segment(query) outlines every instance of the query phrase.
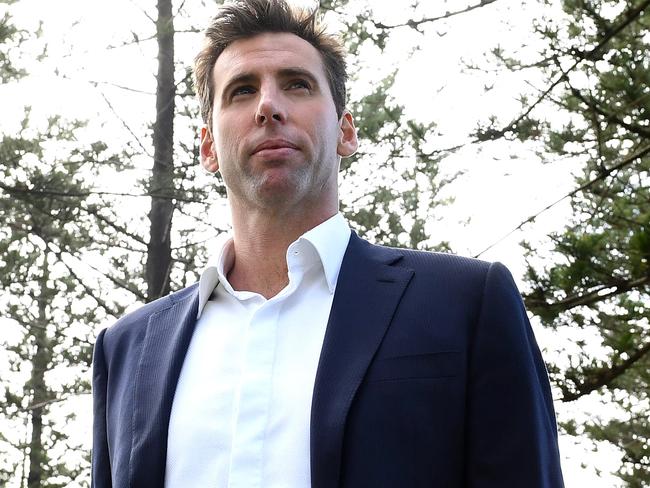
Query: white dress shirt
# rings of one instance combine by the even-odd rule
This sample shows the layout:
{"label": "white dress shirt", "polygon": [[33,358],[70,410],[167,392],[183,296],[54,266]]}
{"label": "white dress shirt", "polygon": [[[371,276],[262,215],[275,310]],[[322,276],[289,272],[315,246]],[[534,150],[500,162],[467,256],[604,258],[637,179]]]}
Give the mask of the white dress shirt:
{"label": "white dress shirt", "polygon": [[287,250],[289,284],[275,296],[267,300],[255,292],[234,290],[226,278],[234,259],[232,239],[226,242],[214,263],[207,266],[199,281],[199,315],[175,392],[169,425],[165,481],[165,488],[307,488],[311,486],[310,469],[310,413],[315,376],[341,264],[350,236],[350,230],[344,218],[339,213],[298,238]]}

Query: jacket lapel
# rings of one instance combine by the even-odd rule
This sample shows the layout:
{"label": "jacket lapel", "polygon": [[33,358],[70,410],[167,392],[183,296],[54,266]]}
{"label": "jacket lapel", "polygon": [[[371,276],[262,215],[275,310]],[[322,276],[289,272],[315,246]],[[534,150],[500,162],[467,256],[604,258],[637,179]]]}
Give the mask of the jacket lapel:
{"label": "jacket lapel", "polygon": [[311,437],[311,476],[313,488],[333,488],[338,486],[341,467],[341,454],[346,417],[356,392],[385,334],[400,300],[413,274],[413,270],[392,265],[402,257],[401,251],[369,245],[358,237],[353,232],[343,260],[319,362],[313,394],[310,431]]}
{"label": "jacket lapel", "polygon": [[191,294],[168,307],[152,315],[149,319],[145,335],[142,352],[135,375],[133,426],[133,442],[131,451],[129,479],[131,487],[146,488],[163,487],[166,458],[168,427],[174,393],[183,363],[196,322],[199,295],[197,287]]}

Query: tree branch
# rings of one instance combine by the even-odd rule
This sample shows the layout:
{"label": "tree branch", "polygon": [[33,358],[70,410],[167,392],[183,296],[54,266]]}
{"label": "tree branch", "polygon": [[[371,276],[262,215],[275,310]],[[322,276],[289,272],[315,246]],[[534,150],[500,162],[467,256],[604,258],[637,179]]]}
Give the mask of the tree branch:
{"label": "tree branch", "polygon": [[486,6],[495,2],[497,0],[481,0],[478,4],[472,5],[457,11],[446,12],[445,14],[439,16],[424,18],[417,21],[411,19],[405,23],[389,25],[379,22],[370,20],[376,27],[383,30],[387,30],[402,27],[409,27],[419,31],[419,27],[424,24],[446,19],[458,15]]}
{"label": "tree branch", "polygon": [[59,253],[65,252],[72,257],[85,265],[94,271],[98,273],[116,285],[120,288],[130,292],[131,293],[143,302],[146,301],[145,295],[136,288],[131,287],[126,283],[110,274],[105,273],[89,263],[88,261],[82,259],[69,250],[64,248],[64,249],[59,248],[58,250],[54,249],[51,249],[51,243],[48,243],[48,247],[52,252]]}
{"label": "tree branch", "polygon": [[96,291],[91,289],[85,282],[84,280],[77,275],[70,265],[64,261],[61,253],[51,249],[59,259],[60,262],[64,264],[70,273],[75,279],[97,303],[101,307],[112,316],[117,318],[120,314],[116,309],[112,307],[105,301],[98,296],[97,297]]}
{"label": "tree branch", "polygon": [[90,84],[98,88],[99,84],[109,86],[116,88],[126,91],[129,91],[134,93],[143,94],[151,96],[155,96],[155,93],[137,89],[132,88],[121,85],[115,83],[103,81],[85,80]]}
{"label": "tree branch", "polygon": [[591,377],[582,381],[576,381],[572,379],[576,387],[575,391],[571,391],[567,386],[560,386],[563,394],[561,401],[566,402],[570,402],[601,388],[608,385],[623,374],[636,363],[650,352],[650,341],[639,348],[632,351],[628,359],[617,364],[611,364],[613,366],[587,370],[587,374]]}
{"label": "tree branch", "polygon": [[53,404],[62,402],[67,400],[72,397],[82,395],[87,395],[91,393],[90,391],[80,391],[78,392],[68,393],[65,397],[54,398],[24,407],[19,408],[17,412],[24,412],[37,410]]}
{"label": "tree branch", "polygon": [[185,203],[199,203],[204,205],[207,203],[203,200],[199,200],[155,193],[143,194],[137,194],[121,192],[88,191],[80,192],[67,192],[42,189],[35,190],[27,188],[13,187],[4,184],[0,181],[0,188],[11,195],[16,195],[25,194],[39,196],[50,196],[76,198],[84,198],[93,195],[103,195],[127,197],[140,198],[149,198],[154,197],[162,199],[167,199],[174,200]]}
{"label": "tree branch", "polygon": [[624,122],[621,118],[614,114],[608,112],[596,104],[593,99],[589,100],[577,89],[573,87],[570,83],[568,83],[571,93],[580,100],[597,113],[604,117],[607,121],[611,121],[633,133],[634,133],[642,137],[650,139],[650,128]]}
{"label": "tree branch", "polygon": [[[18,316],[14,316],[10,315],[10,319],[14,321],[20,325],[20,326],[29,331],[31,329],[37,329],[49,332],[48,328],[44,326],[37,323],[35,318],[31,320],[26,320]],[[55,327],[53,334],[55,338],[60,339],[69,339],[74,342],[78,342],[87,344],[92,346],[94,343],[86,339],[78,338],[80,337],[65,334]]]}
{"label": "tree branch", "polygon": [[153,40],[156,38],[155,34],[144,38],[140,38],[135,32],[132,32],[133,40],[129,41],[125,41],[124,43],[117,45],[111,45],[107,46],[107,50],[117,49],[135,44],[140,44],[141,42]]}
{"label": "tree branch", "polygon": [[[579,295],[573,295],[561,300],[552,303],[532,299],[527,302],[533,306],[548,309],[558,309],[565,311],[580,306],[589,306],[607,299],[638,288],[650,283],[650,275],[633,280],[618,281],[614,283],[604,284],[587,293]],[[600,293],[610,288],[614,288],[606,293]]]}
{"label": "tree branch", "polygon": [[105,217],[98,212],[100,211],[94,211],[87,207],[88,206],[81,205],[80,208],[89,214],[92,215],[102,222],[106,224],[119,232],[127,236],[146,247],[148,243],[141,237],[128,231],[125,227],[114,222]]}
{"label": "tree branch", "polygon": [[606,33],[597,45],[578,59],[566,70],[562,70],[555,80],[551,84],[523,113],[500,130],[490,130],[485,132],[480,138],[482,140],[493,140],[501,138],[506,134],[515,131],[520,123],[551,93],[553,89],[566,79],[568,74],[571,72],[585,60],[590,60],[595,58],[596,56],[609,42],[613,38],[635,20],[644,10],[650,6],[650,0],[645,0],[644,2],[631,9],[623,15],[624,19],[617,27]]}
{"label": "tree branch", "polygon": [[104,93],[100,91],[102,97],[108,106],[109,108],[131,135],[138,144],[142,150],[147,156],[151,158],[152,156],[140,140],[138,136],[134,132],[125,121],[123,118],[121,118],[108,99]]}
{"label": "tree branch", "polygon": [[[84,263],[94,271],[100,274],[116,285],[120,288],[128,291],[139,299],[144,302],[147,301],[145,295],[136,288],[131,287],[126,283],[110,274],[105,273],[93,266],[87,262]],[[79,260],[80,258],[72,256]]]}
{"label": "tree branch", "polygon": [[141,11],[141,13],[155,25],[156,24],[156,20],[150,15],[149,15],[145,9],[137,5],[137,3],[133,0],[131,0],[131,3],[137,8]]}
{"label": "tree branch", "polygon": [[478,253],[474,254],[473,257],[477,258],[522,228],[527,224],[532,222],[538,217],[564,200],[573,196],[580,192],[585,190],[597,182],[603,180],[612,173],[622,168],[631,164],[646,155],[650,153],[650,144],[623,159],[618,163],[607,169],[599,173],[596,177],[570,192],[548,205],[538,212],[524,220],[513,229],[491,244]]}

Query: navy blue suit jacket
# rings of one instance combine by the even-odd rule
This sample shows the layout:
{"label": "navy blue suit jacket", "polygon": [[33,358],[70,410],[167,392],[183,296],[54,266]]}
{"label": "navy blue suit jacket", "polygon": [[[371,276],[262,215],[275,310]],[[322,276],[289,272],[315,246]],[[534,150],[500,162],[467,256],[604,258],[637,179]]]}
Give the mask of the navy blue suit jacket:
{"label": "navy blue suit jacket", "polygon": [[[518,292],[509,272],[501,265],[451,255],[392,249],[371,245],[353,234],[344,256],[316,376],[311,413],[311,471],[313,488],[420,488],[562,488],[555,418],[546,370]],[[163,487],[168,425],[175,388],[196,320],[199,288],[195,285],[141,307],[98,335],[93,364],[94,427],[92,475],[94,487],[143,488]]]}

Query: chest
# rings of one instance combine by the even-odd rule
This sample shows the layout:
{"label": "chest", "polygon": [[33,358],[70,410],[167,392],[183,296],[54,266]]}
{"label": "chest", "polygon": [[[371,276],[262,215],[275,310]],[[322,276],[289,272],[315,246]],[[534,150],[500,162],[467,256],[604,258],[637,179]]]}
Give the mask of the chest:
{"label": "chest", "polygon": [[[274,486],[273,480],[290,481],[289,486],[309,486],[309,436],[311,403],[315,377],[333,297],[322,284],[305,281],[298,291],[276,299],[256,301],[239,300],[221,289],[208,304],[196,325],[183,365],[174,397],[168,431],[167,468],[166,484],[174,487],[173,480],[178,478],[180,485],[190,477],[201,476],[195,486]],[[297,452],[288,463],[283,453]]]}

